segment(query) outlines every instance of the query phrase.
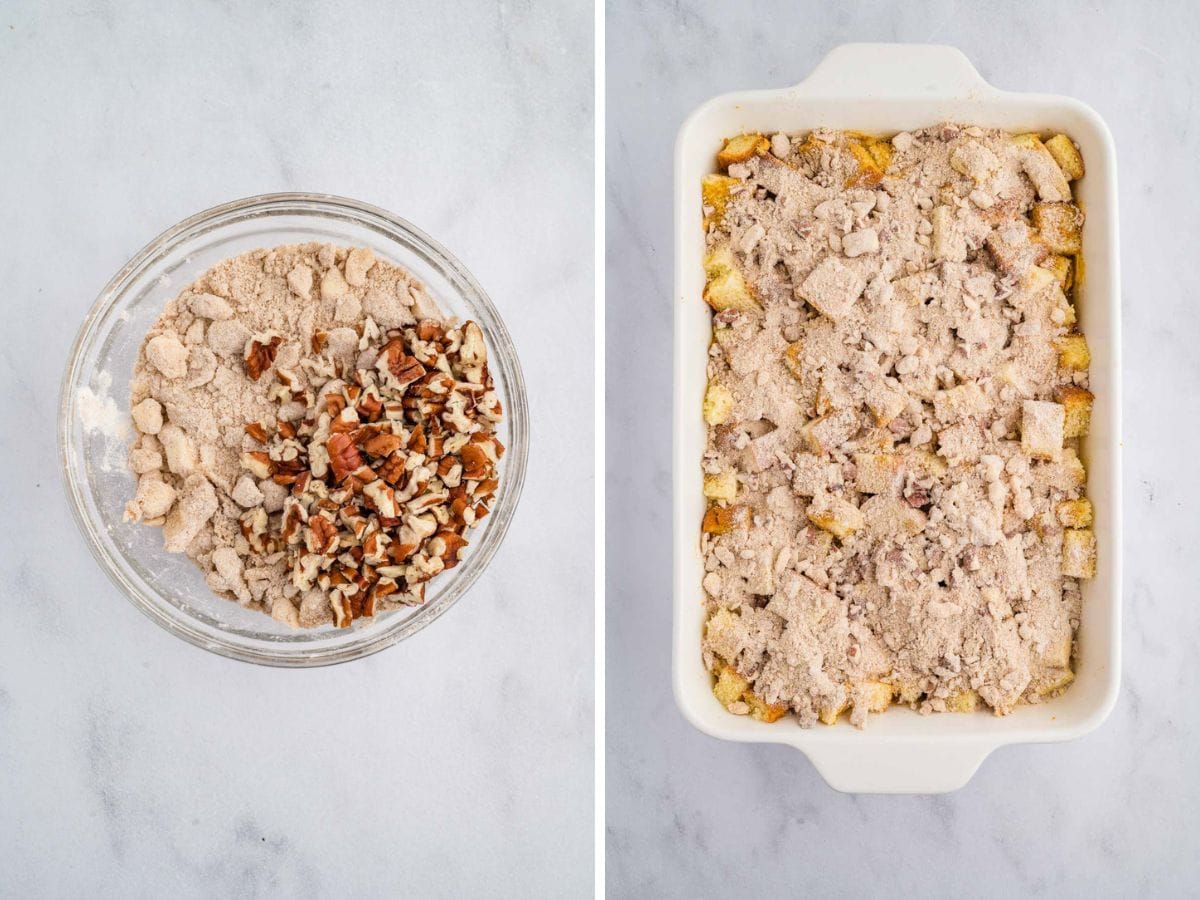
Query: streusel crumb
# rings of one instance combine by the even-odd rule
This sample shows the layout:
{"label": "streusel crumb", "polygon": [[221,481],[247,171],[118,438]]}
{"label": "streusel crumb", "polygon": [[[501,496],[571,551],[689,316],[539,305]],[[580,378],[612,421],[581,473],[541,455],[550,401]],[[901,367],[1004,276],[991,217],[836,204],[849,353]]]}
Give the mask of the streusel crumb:
{"label": "streusel crumb", "polygon": [[703,478],[710,505],[702,530],[707,620],[702,653],[729,710],[770,720],[790,710],[804,727],[849,711],[854,724],[898,701],[925,712],[974,710],[980,701],[999,715],[1067,687],[1081,600],[1078,578],[1095,572],[1095,543],[1078,444],[1090,421],[1086,339],[1075,331],[1072,280],[1083,220],[1068,183],[1082,175],[1061,135],[1044,145],[1038,137],[944,123],[887,140],[821,129],[806,135],[738,136],[725,156],[727,173],[704,180],[708,299],[715,312],[704,413],[709,428]]}

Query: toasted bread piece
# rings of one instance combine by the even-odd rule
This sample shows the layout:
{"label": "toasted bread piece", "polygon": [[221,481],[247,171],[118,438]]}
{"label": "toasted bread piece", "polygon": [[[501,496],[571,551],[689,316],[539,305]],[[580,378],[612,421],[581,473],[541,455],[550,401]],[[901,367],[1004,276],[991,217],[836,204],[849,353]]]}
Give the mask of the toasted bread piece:
{"label": "toasted bread piece", "polygon": [[731,309],[748,310],[758,308],[758,304],[737,263],[731,247],[727,244],[721,244],[709,252],[705,259],[706,283],[702,297],[717,312]]}
{"label": "toasted bread piece", "polygon": [[1023,170],[1033,184],[1041,200],[1051,202],[1062,202],[1071,200],[1070,185],[1062,169],[1036,134],[1021,134],[1013,137],[1013,141],[1022,152],[1021,162]]}
{"label": "toasted bread piece", "polygon": [[868,712],[875,713],[884,712],[892,703],[897,692],[893,686],[884,682],[873,680],[851,685],[849,691],[850,695],[856,702],[860,700],[865,702]]}
{"label": "toasted bread piece", "polygon": [[[845,187],[850,188],[873,188],[879,185],[886,169],[886,165],[881,166],[879,160],[885,158],[883,150],[877,150],[873,153],[871,147],[878,142],[868,143],[854,141],[849,144],[849,150],[858,164],[858,171],[847,179]],[[890,153],[886,153],[886,158],[890,163]]]}
{"label": "toasted bread piece", "polygon": [[979,696],[974,690],[968,689],[953,694],[946,699],[946,705],[947,711],[964,713],[967,712],[973,712],[978,708],[979,702]]}
{"label": "toasted bread piece", "polygon": [[799,431],[811,452],[822,455],[826,455],[850,439],[859,429],[858,413],[854,410],[847,409],[830,412],[808,421]]}
{"label": "toasted bread piece", "polygon": [[713,686],[713,692],[717,699],[727,708],[732,704],[740,700],[749,687],[749,682],[732,667],[723,663],[717,670],[717,678]]}
{"label": "toasted bread piece", "polygon": [[860,510],[850,502],[840,497],[829,496],[822,502],[814,502],[806,511],[807,518],[818,527],[832,534],[840,540],[844,540],[866,525],[865,518]]}
{"label": "toasted bread piece", "polygon": [[1056,507],[1056,515],[1059,521],[1064,527],[1079,528],[1087,528],[1093,524],[1093,508],[1091,502],[1086,498],[1081,498],[1077,500],[1059,502]]}
{"label": "toasted bread piece", "polygon": [[853,458],[856,470],[855,487],[860,493],[879,494],[889,494],[897,487],[903,468],[901,457],[893,453],[854,453]]}
{"label": "toasted bread piece", "polygon": [[1093,578],[1096,571],[1096,542],[1094,532],[1090,529],[1075,529],[1067,528],[1063,534],[1062,571],[1065,576],[1080,578]]}
{"label": "toasted bread piece", "polygon": [[724,169],[733,164],[743,162],[757,155],[765,155],[770,150],[770,140],[760,133],[744,133],[737,136],[727,139],[723,148],[717,153],[717,164]]}
{"label": "toasted bread piece", "polygon": [[850,702],[848,696],[838,704],[822,707],[818,709],[818,718],[823,724],[830,725],[835,724],[840,716],[850,708]]}
{"label": "toasted bread piece", "polygon": [[799,380],[803,379],[804,370],[801,359],[802,351],[803,347],[801,342],[797,341],[789,344],[785,350],[783,356],[783,362],[789,373]]}
{"label": "toasted bread piece", "polygon": [[1050,669],[1038,677],[1032,685],[1040,696],[1046,697],[1064,689],[1072,683],[1075,677],[1074,673],[1070,668]]}
{"label": "toasted bread piece", "polygon": [[1074,386],[1066,386],[1056,389],[1055,396],[1058,402],[1063,406],[1065,415],[1063,433],[1065,439],[1083,436],[1089,434],[1091,414],[1094,400],[1094,395],[1088,390]]}
{"label": "toasted bread piece", "polygon": [[1074,487],[1081,488],[1086,485],[1087,477],[1086,469],[1083,463],[1079,458],[1077,452],[1072,448],[1064,448],[1061,462]]}
{"label": "toasted bread piece", "polygon": [[921,476],[932,476],[937,477],[946,473],[949,468],[948,463],[939,455],[927,450],[914,450],[904,456],[905,465],[911,471]]}
{"label": "toasted bread piece", "polygon": [[748,507],[743,505],[723,507],[712,506],[708,508],[705,514],[702,525],[702,531],[709,534],[726,534],[737,528],[748,528],[750,523],[750,512]]}
{"label": "toasted bread piece", "polygon": [[1050,257],[1042,263],[1042,267],[1049,271],[1059,283],[1060,287],[1064,294],[1070,291],[1074,282],[1074,263],[1072,257],[1058,255]]}
{"label": "toasted bread piece", "polygon": [[731,189],[739,183],[738,179],[718,174],[710,174],[704,176],[702,180],[702,203],[707,211],[704,223],[706,228],[710,225],[719,225],[731,197]]}
{"label": "toasted bread piece", "polygon": [[1038,202],[1033,205],[1031,217],[1040,241],[1055,254],[1078,254],[1082,248],[1082,230],[1084,219],[1083,212],[1072,202]]}
{"label": "toasted bread piece", "polygon": [[921,698],[924,692],[920,681],[907,681],[901,680],[891,682],[895,697],[898,702],[908,705],[917,703]]}
{"label": "toasted bread piece", "polygon": [[931,251],[935,259],[962,263],[966,258],[967,252],[966,233],[959,223],[954,208],[948,205],[939,205],[932,210],[931,217],[932,228],[931,241]]}
{"label": "toasted bread piece", "polygon": [[734,406],[734,398],[729,389],[719,382],[711,381],[707,387],[702,406],[703,416],[707,424],[714,426],[725,423],[731,414]]}
{"label": "toasted bread piece", "polygon": [[1090,352],[1085,336],[1080,333],[1071,333],[1056,339],[1056,347],[1059,352],[1059,363],[1062,368],[1078,371],[1085,371],[1089,368],[1091,359]]}
{"label": "toasted bread piece", "polygon": [[746,691],[741,699],[750,706],[750,714],[753,719],[767,723],[773,723],[786,714],[788,709],[787,704],[767,704],[764,699],[752,691]]}
{"label": "toasted bread piece", "polygon": [[1084,164],[1081,155],[1073,142],[1065,134],[1058,134],[1045,142],[1046,148],[1069,180],[1077,180],[1083,177],[1085,173]]}
{"label": "toasted bread piece", "polygon": [[736,474],[731,469],[717,474],[705,476],[703,484],[704,495],[711,500],[728,502],[735,499],[738,486]]}
{"label": "toasted bread piece", "polygon": [[1022,407],[1021,440],[1023,452],[1036,459],[1059,461],[1061,457],[1064,437],[1065,410],[1061,404],[1047,401],[1025,400]]}

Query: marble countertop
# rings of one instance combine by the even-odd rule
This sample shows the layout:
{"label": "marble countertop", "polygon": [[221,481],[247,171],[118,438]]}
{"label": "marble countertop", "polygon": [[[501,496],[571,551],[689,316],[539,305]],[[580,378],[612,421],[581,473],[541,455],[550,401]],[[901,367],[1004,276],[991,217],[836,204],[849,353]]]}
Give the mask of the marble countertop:
{"label": "marble countertop", "polygon": [[[22,3],[0,8],[0,285],[0,381],[13,404],[0,437],[0,506],[13,518],[0,555],[0,896],[284,896],[589,896],[593,869],[593,566],[592,479],[586,449],[592,445],[592,8],[586,1],[550,16],[518,3],[479,3],[474,12],[428,3],[420,14],[389,3],[348,2],[322,8],[286,4]],[[323,670],[277,671],[229,661],[186,645],[137,612],[100,573],[71,521],[57,471],[56,396],[68,348],[97,291],[150,237],[196,211],[237,197],[277,190],[325,191],[363,199],[409,218],[451,248],[485,286],[512,331],[529,385],[533,436],[525,495],[505,544],[478,586],[429,630],[367,660]]]}
{"label": "marble countertop", "polygon": [[[1038,5],[938,3],[791,4],[699,2],[673,5],[615,0],[607,21],[608,457],[607,878],[612,896],[1090,896],[1113,895],[1177,896],[1192,893],[1200,876],[1200,723],[1197,719],[1200,557],[1194,551],[1200,490],[1193,461],[1199,438],[1196,290],[1200,220],[1195,163],[1200,151],[1196,122],[1200,65],[1193,46],[1200,20],[1196,6],[1174,3],[1142,7],[1074,2]],[[855,41],[935,42],[959,46],[988,80],[1001,88],[1073,95],[1096,107],[1114,132],[1119,157],[1123,279],[1125,560],[1124,678],[1119,703],[1105,726],[1075,743],[1010,747],[996,751],[959,793],[934,797],[843,796],[829,789],[801,754],[787,747],[730,744],[706,737],[686,723],[674,705],[669,682],[670,581],[671,171],[674,135],[687,112],[718,92],[797,84],[834,45]]]}

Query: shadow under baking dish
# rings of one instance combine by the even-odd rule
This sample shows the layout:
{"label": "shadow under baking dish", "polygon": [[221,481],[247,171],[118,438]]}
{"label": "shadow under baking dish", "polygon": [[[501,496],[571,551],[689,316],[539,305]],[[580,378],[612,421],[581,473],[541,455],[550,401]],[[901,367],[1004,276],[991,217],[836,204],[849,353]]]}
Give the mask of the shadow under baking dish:
{"label": "shadow under baking dish", "polygon": [[[414,635],[451,607],[482,574],[499,547],[514,514],[523,484],[528,450],[528,411],[523,377],[510,336],[493,304],[466,268],[442,246],[405,220],[376,207],[332,195],[290,193],[255,196],[206,210],[167,230],[135,255],[103,289],[85,319],[71,351],[61,387],[58,430],[60,458],[67,497],[78,526],[100,566],[137,608],[170,632],[206,650],[243,661],[290,667],[326,665],[361,658]],[[485,336],[496,391],[505,410],[497,435],[508,449],[499,467],[499,485],[493,513],[468,534],[470,543],[459,566],[429,582],[426,604],[355,621],[349,629],[294,630],[266,615],[214,595],[190,558],[163,550],[161,529],[123,521],[123,511],[137,484],[125,461],[130,438],[129,387],[141,341],[168,301],[209,267],[224,259],[253,249],[311,241],[369,247],[380,257],[407,269],[422,281],[447,315],[477,321]]]}

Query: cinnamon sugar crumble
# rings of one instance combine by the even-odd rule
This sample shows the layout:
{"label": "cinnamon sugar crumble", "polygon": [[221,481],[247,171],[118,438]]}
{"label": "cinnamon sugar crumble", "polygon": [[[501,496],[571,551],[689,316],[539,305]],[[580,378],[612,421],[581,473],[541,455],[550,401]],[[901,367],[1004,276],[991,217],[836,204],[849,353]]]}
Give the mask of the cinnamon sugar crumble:
{"label": "cinnamon sugar crumble", "polygon": [[1071,201],[1070,181],[1082,175],[1082,161],[1071,141],[945,124],[883,140],[822,129],[807,135],[738,136],[721,152],[728,174],[705,177],[706,299],[715,311],[704,412],[709,427],[703,481],[710,504],[701,533],[707,615],[703,652],[718,697],[731,711],[771,721],[790,711],[804,727],[849,711],[854,724],[898,701],[928,712],[974,709],[980,700],[999,715],[1067,687],[1081,600],[1079,578],[1094,574],[1095,546],[1078,443],[1090,415],[1086,339],[1073,330],[1072,281],[1083,215]]}
{"label": "cinnamon sugar crumble", "polygon": [[192,557],[215,592],[294,627],[348,626],[356,619],[424,601],[426,582],[459,562],[469,528],[489,513],[498,484],[497,465],[505,449],[494,433],[503,413],[488,370],[486,349],[479,325],[445,318],[424,287],[408,271],[375,257],[372,250],[313,243],[248,252],[213,266],[167,305],[142,344],[131,388],[131,414],[137,434],[129,464],[140,479],[125,518],[163,527],[165,549]]}

